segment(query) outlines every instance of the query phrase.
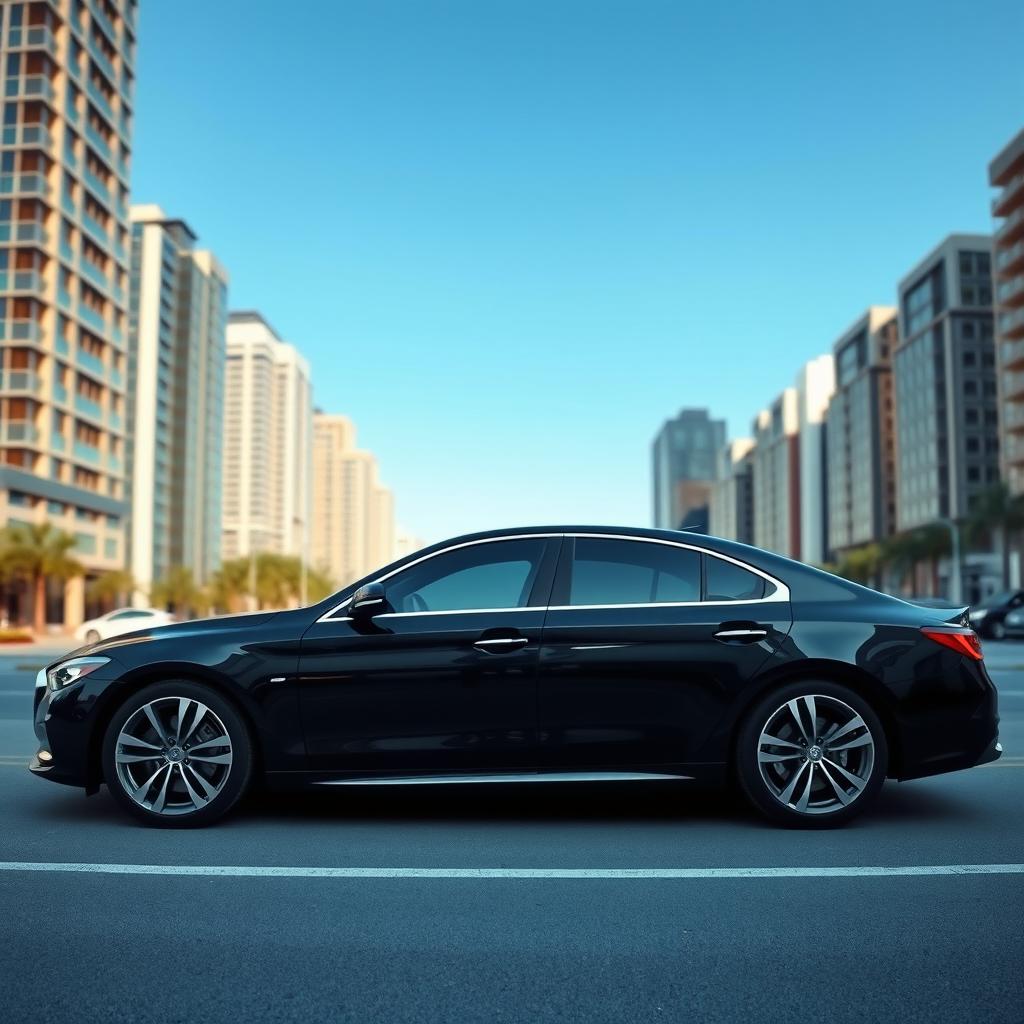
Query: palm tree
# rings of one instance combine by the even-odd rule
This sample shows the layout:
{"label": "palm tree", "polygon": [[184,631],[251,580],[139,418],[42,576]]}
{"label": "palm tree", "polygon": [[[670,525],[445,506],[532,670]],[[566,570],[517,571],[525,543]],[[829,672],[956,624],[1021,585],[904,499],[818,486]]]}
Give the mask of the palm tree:
{"label": "palm tree", "polygon": [[998,540],[1002,561],[1002,585],[1004,589],[1009,588],[1011,536],[1024,528],[1024,496],[1012,494],[1005,482],[1000,482],[993,485],[977,496],[967,527],[968,535],[973,542],[983,541],[990,538]]}
{"label": "palm tree", "polygon": [[127,603],[135,588],[135,581],[133,576],[128,570],[111,570],[104,573],[87,585],[87,595],[91,600],[99,602],[105,606],[109,605],[118,606]]}
{"label": "palm tree", "polygon": [[233,613],[243,610],[244,604],[243,598],[247,597],[249,582],[249,560],[245,558],[236,558],[224,562],[211,578],[208,587],[208,595],[211,606],[215,609]]}
{"label": "palm tree", "polygon": [[9,525],[4,527],[0,544],[0,559],[5,577],[28,581],[33,598],[33,632],[37,635],[44,634],[46,626],[46,587],[48,579],[66,580],[84,573],[82,565],[68,553],[75,546],[75,538],[47,523]]}
{"label": "palm tree", "polygon": [[176,613],[191,613],[200,609],[204,602],[204,597],[200,589],[196,586],[191,569],[184,566],[172,566],[163,578],[153,583],[150,592],[150,599],[154,605],[161,606]]}

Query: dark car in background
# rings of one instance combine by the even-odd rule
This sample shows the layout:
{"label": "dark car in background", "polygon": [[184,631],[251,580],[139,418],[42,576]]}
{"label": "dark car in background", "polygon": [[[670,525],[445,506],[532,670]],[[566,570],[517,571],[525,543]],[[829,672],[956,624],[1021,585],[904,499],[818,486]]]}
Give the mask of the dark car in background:
{"label": "dark car in background", "polygon": [[970,609],[969,618],[972,627],[982,637],[999,640],[1007,636],[1006,619],[1009,613],[1024,607],[1024,590],[1008,590],[989,597]]}
{"label": "dark car in background", "polygon": [[151,629],[87,647],[39,672],[34,726],[41,746],[30,769],[38,775],[95,792],[103,782],[125,809],[147,825],[186,826],[210,823],[234,807],[256,775],[278,788],[477,782],[640,782],[679,783],[738,783],[750,802],[771,819],[791,827],[839,825],[867,807],[887,778],[910,779],[968,767],[998,758],[996,694],[965,611],[919,607],[747,545],[681,532],[594,527],[550,527],[491,532],[446,541],[397,561],[313,607],[191,622]]}

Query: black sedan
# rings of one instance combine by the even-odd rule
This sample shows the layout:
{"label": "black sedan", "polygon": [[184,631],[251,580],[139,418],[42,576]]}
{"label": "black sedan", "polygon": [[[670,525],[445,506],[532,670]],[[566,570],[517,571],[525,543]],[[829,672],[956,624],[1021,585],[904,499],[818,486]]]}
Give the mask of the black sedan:
{"label": "black sedan", "polygon": [[980,636],[1001,640],[1007,636],[1006,619],[1012,613],[1024,607],[1024,590],[1011,590],[990,596],[969,610],[969,622]]}
{"label": "black sedan", "polygon": [[786,826],[823,826],[843,823],[868,806],[887,777],[908,779],[965,768],[998,758],[996,694],[965,611],[918,607],[751,546],[686,533],[615,528],[552,527],[483,533],[441,543],[392,564],[314,607],[189,622],[151,629],[87,647],[42,671],[37,678],[35,727],[41,746],[30,768],[37,775],[95,792],[103,782],[125,809],[147,825],[186,826],[210,823],[234,807],[257,775],[271,787],[616,780],[715,783],[737,782],[756,809]]}

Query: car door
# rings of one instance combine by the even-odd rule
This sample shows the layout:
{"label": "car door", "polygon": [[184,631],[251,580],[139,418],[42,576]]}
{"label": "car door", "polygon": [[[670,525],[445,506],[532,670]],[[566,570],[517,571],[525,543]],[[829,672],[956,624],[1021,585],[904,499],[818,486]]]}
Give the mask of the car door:
{"label": "car door", "polygon": [[381,579],[386,595],[378,615],[352,618],[344,606],[313,624],[303,636],[300,654],[300,699],[310,767],[318,771],[387,774],[498,770],[526,766],[535,755],[537,740],[536,673],[542,627],[561,537],[528,535],[459,545],[428,555]]}
{"label": "car door", "polygon": [[550,767],[613,768],[681,764],[700,758],[704,742],[738,690],[756,673],[790,631],[792,620],[786,587],[731,559],[703,553],[696,545],[612,536],[582,535],[565,539],[542,640],[539,679],[540,754]]}

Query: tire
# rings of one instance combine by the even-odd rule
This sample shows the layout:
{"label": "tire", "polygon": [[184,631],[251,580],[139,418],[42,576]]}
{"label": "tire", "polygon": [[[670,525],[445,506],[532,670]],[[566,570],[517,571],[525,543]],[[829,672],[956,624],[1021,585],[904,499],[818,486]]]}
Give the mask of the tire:
{"label": "tire", "polygon": [[992,623],[988,631],[991,638],[998,641],[1004,640],[1006,638],[1007,632],[1005,624],[1003,621],[999,620]]}
{"label": "tire", "polygon": [[[741,789],[754,807],[774,822],[792,828],[827,828],[844,824],[868,808],[882,787],[888,768],[888,747],[882,723],[869,703],[857,693],[837,682],[802,680],[784,686],[761,699],[746,716],[737,736],[736,765]],[[813,735],[809,729],[812,705],[815,720]],[[794,707],[800,716],[799,727],[794,714]]]}
{"label": "tire", "polygon": [[101,636],[96,630],[90,629],[85,635],[85,642],[88,644],[95,644],[101,640]]}
{"label": "tire", "polygon": [[225,816],[237,804],[249,786],[253,772],[253,743],[244,719],[228,700],[209,687],[187,679],[154,683],[131,695],[114,715],[105,733],[102,748],[103,776],[114,799],[130,814],[147,826],[181,828],[206,826]]}

